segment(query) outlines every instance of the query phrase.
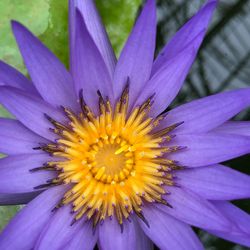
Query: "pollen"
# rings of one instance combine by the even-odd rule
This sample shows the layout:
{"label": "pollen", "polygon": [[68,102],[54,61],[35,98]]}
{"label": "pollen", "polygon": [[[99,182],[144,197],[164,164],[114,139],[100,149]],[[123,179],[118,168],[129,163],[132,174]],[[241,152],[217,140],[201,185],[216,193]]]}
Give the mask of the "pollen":
{"label": "pollen", "polygon": [[161,203],[169,205],[162,197],[166,192],[166,187],[174,184],[172,171],[180,168],[177,163],[166,158],[167,154],[182,149],[178,147],[168,147],[166,143],[172,139],[171,131],[182,123],[175,124],[162,130],[157,130],[157,126],[163,118],[163,115],[153,119],[148,115],[153,99],[149,98],[143,103],[129,112],[129,88],[127,84],[120,98],[115,105],[111,105],[108,98],[104,99],[99,91],[99,115],[94,114],[84,100],[81,92],[80,99],[81,113],[77,114],[67,108],[62,108],[69,121],[67,124],[60,123],[47,116],[53,127],[52,131],[60,137],[55,143],[40,146],[39,148],[51,154],[59,160],[45,163],[44,166],[34,170],[58,170],[58,176],[47,183],[35,188],[65,184],[71,184],[71,189],[65,193],[57,208],[71,203],[75,222],[82,218],[92,219],[94,227],[109,217],[115,217],[120,225],[134,213],[145,221],[142,211],[142,206],[147,203]]}

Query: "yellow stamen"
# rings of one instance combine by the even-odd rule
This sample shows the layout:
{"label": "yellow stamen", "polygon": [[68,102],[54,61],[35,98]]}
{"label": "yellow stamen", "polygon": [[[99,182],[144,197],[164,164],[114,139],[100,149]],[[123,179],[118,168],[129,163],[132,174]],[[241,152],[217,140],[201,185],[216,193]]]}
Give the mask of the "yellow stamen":
{"label": "yellow stamen", "polygon": [[55,183],[73,183],[73,188],[65,194],[61,204],[66,204],[73,203],[73,210],[76,214],[74,220],[78,220],[84,216],[93,219],[93,224],[97,225],[99,221],[111,216],[116,216],[118,223],[122,224],[124,219],[128,218],[133,210],[140,218],[143,218],[141,205],[145,202],[160,202],[164,203],[162,196],[166,192],[163,187],[165,185],[173,185],[172,174],[172,170],[176,166],[174,161],[163,158],[164,154],[178,150],[178,147],[167,147],[161,143],[167,139],[169,140],[172,138],[166,134],[173,130],[178,124],[172,126],[157,132],[152,131],[160,121],[161,117],[154,120],[147,117],[151,104],[150,98],[140,106],[135,108],[130,114],[127,113],[128,109],[128,87],[126,87],[119,100],[113,110],[109,100],[104,100],[98,91],[100,115],[96,116],[82,99],[81,101],[82,114],[76,115],[68,109],[63,109],[70,120],[70,128],[51,119],[56,131],[63,137],[58,140],[56,144],[47,145],[44,149],[58,157],[62,157],[63,161],[50,162],[46,165],[62,171],[58,176]]}

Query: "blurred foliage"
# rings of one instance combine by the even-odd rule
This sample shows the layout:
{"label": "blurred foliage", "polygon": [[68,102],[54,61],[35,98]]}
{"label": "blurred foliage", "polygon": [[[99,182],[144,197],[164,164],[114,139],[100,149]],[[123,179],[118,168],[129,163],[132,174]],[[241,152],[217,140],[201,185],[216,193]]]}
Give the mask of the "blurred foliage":
{"label": "blurred foliage", "polygon": [[15,42],[15,40],[11,32],[11,27],[10,20],[14,19],[19,21],[28,27],[38,36],[44,33],[48,26],[50,16],[49,11],[50,7],[48,1],[40,0],[24,0],[26,1],[18,0],[0,0],[0,14],[1,18],[0,25],[0,37],[1,35],[0,44],[0,59],[16,67],[25,73],[25,69],[23,65],[22,60]]}
{"label": "blurred foliage", "polygon": [[68,32],[68,1],[66,0],[46,0],[49,5],[48,13],[49,13],[47,21],[48,24],[45,31],[41,34],[39,36],[40,40],[44,42],[47,46],[47,47],[53,51],[66,66],[68,66],[69,59]]}
{"label": "blurred foliage", "polygon": [[[27,27],[37,36],[63,61],[65,65],[68,65],[68,0],[14,0],[0,0],[0,13],[1,17],[0,26],[0,33],[1,37],[0,42],[0,59],[14,66],[23,72],[26,73],[20,54],[11,31],[11,20],[17,20]],[[116,52],[119,53],[133,25],[137,12],[142,0],[111,0],[107,1],[97,0],[96,2],[111,39],[113,45]]]}
{"label": "blurred foliage", "polygon": [[116,54],[119,54],[121,50],[134,23],[134,20],[136,16],[138,11],[138,7],[142,4],[143,0],[108,0],[110,1],[96,0],[97,6],[100,11],[103,21],[106,27],[108,33],[111,39],[112,44]]}
{"label": "blurred foliage", "polygon": [[9,221],[18,211],[20,206],[0,206],[0,231]]}
{"label": "blurred foliage", "polygon": [[0,104],[0,117],[4,117],[11,118],[12,117],[11,114],[9,114]]}

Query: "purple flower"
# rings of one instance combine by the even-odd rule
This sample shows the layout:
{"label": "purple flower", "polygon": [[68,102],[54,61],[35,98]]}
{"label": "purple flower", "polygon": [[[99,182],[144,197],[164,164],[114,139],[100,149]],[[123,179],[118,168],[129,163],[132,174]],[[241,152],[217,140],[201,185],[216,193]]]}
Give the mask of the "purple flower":
{"label": "purple flower", "polygon": [[152,242],[162,249],[177,250],[182,249],[195,250],[204,248],[190,226],[198,227],[210,233],[246,246],[250,246],[250,216],[228,201],[250,197],[250,177],[218,163],[246,154],[250,152],[250,127],[248,122],[227,121],[250,104],[250,88],[242,89],[214,95],[182,105],[166,113],[161,114],[176,96],[195,58],[217,1],[208,1],[196,15],[180,29],[154,61],[156,26],[156,13],[154,0],[148,0],[117,62],[92,0],[70,0],[70,73],[48,49],[21,24],[12,22],[13,31],[31,79],[29,80],[4,62],[0,62],[0,101],[17,119],[0,118],[0,151],[9,156],[0,160],[0,204],[29,204],[13,218],[0,236],[0,249],[92,249],[97,242],[101,249],[152,249]]}

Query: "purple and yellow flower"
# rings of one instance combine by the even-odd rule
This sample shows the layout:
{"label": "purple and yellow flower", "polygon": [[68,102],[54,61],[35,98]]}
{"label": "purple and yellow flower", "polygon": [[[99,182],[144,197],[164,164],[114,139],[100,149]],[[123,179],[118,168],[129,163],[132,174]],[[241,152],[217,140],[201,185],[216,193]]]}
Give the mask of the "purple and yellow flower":
{"label": "purple and yellow flower", "polygon": [[152,249],[152,242],[162,249],[175,250],[196,250],[204,248],[191,227],[197,227],[223,238],[250,247],[250,216],[228,201],[250,197],[250,177],[218,163],[246,154],[250,152],[250,122],[228,121],[235,115],[250,105],[250,88],[241,89],[218,94],[196,100],[173,109],[168,112],[164,112],[179,91],[197,53],[217,1],[208,1],[195,16],[180,29],[154,60],[156,28],[156,12],[154,0],[147,1],[117,61],[92,0],[71,0],[69,4],[70,40],[70,71],[29,31],[15,20],[12,24],[14,34],[30,76],[31,81],[4,62],[0,62],[0,102],[16,119],[0,118],[0,151],[8,156],[0,160],[0,204],[27,204],[11,221],[0,235],[0,249],[93,249],[96,244],[102,249]]}

